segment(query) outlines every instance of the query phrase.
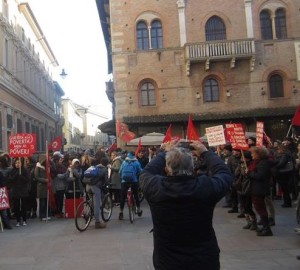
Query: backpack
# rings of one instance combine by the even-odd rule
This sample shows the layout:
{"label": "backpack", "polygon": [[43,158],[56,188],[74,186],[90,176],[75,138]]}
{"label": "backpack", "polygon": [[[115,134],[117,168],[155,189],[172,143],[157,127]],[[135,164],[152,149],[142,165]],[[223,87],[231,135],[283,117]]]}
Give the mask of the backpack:
{"label": "backpack", "polygon": [[129,161],[125,160],[123,163],[122,174],[122,179],[126,181],[127,182],[132,182],[136,180],[136,168],[133,161]]}
{"label": "backpack", "polygon": [[91,166],[84,172],[83,176],[82,183],[92,185],[96,185],[99,180],[99,169],[101,169],[97,166]]}

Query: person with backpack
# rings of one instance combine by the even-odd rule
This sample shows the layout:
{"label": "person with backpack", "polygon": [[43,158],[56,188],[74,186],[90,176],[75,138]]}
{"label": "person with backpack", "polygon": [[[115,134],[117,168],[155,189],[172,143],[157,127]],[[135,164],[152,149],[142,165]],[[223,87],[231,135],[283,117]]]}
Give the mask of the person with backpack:
{"label": "person with backpack", "polygon": [[127,155],[120,168],[119,173],[121,180],[121,196],[120,207],[119,220],[122,220],[124,218],[123,213],[124,206],[127,193],[129,186],[131,186],[134,198],[136,203],[137,209],[137,213],[139,217],[141,216],[143,211],[140,208],[140,202],[138,196],[138,187],[139,189],[138,176],[142,170],[140,162],[135,158],[133,153],[129,152]]}
{"label": "person with backpack", "polygon": [[99,165],[97,160],[92,160],[91,165],[84,173],[84,176],[82,182],[87,185],[86,186],[86,192],[88,193],[92,193],[93,195],[94,212],[95,220],[95,229],[101,229],[106,228],[106,224],[102,219],[100,212],[100,209],[102,205],[101,190],[102,185],[108,180],[108,169],[107,171],[108,160],[106,157],[102,157]]}

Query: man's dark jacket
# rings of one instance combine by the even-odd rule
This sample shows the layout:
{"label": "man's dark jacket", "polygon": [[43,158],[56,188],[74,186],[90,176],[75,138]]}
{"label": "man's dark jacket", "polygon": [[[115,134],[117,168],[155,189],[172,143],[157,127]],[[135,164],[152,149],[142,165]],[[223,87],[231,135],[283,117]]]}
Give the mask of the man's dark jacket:
{"label": "man's dark jacket", "polygon": [[166,176],[160,175],[165,166],[165,153],[161,153],[146,166],[140,176],[140,183],[144,194],[150,206],[153,221],[154,231],[154,242],[153,263],[156,270],[197,270],[202,269],[206,270],[219,269],[219,249],[212,222],[214,208],[217,202],[226,194],[230,187],[232,179],[232,176],[228,168],[220,158],[215,153],[207,151],[202,154],[210,172],[211,177],[206,175],[196,176]]}

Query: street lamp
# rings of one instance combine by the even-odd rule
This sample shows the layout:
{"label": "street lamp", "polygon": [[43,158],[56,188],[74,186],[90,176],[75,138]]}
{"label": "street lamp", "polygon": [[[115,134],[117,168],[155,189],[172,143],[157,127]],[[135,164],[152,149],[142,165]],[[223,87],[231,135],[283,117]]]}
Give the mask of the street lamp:
{"label": "street lamp", "polygon": [[61,73],[59,74],[63,80],[64,79],[65,79],[68,74],[66,73],[64,69],[62,69]]}

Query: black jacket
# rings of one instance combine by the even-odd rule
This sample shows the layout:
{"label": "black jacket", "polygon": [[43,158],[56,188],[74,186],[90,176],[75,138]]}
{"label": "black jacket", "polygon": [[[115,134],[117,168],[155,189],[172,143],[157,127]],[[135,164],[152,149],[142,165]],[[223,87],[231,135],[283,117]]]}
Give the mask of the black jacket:
{"label": "black jacket", "polygon": [[220,158],[212,152],[206,152],[202,155],[210,171],[212,176],[203,175],[195,177],[193,176],[182,176],[170,177],[159,175],[165,166],[165,153],[161,153],[146,166],[140,176],[140,183],[144,194],[150,206],[153,221],[154,231],[154,247],[153,262],[156,270],[206,269],[205,270],[219,269],[219,249],[212,223],[214,208],[216,204],[227,192],[231,186],[232,176],[228,168]]}

